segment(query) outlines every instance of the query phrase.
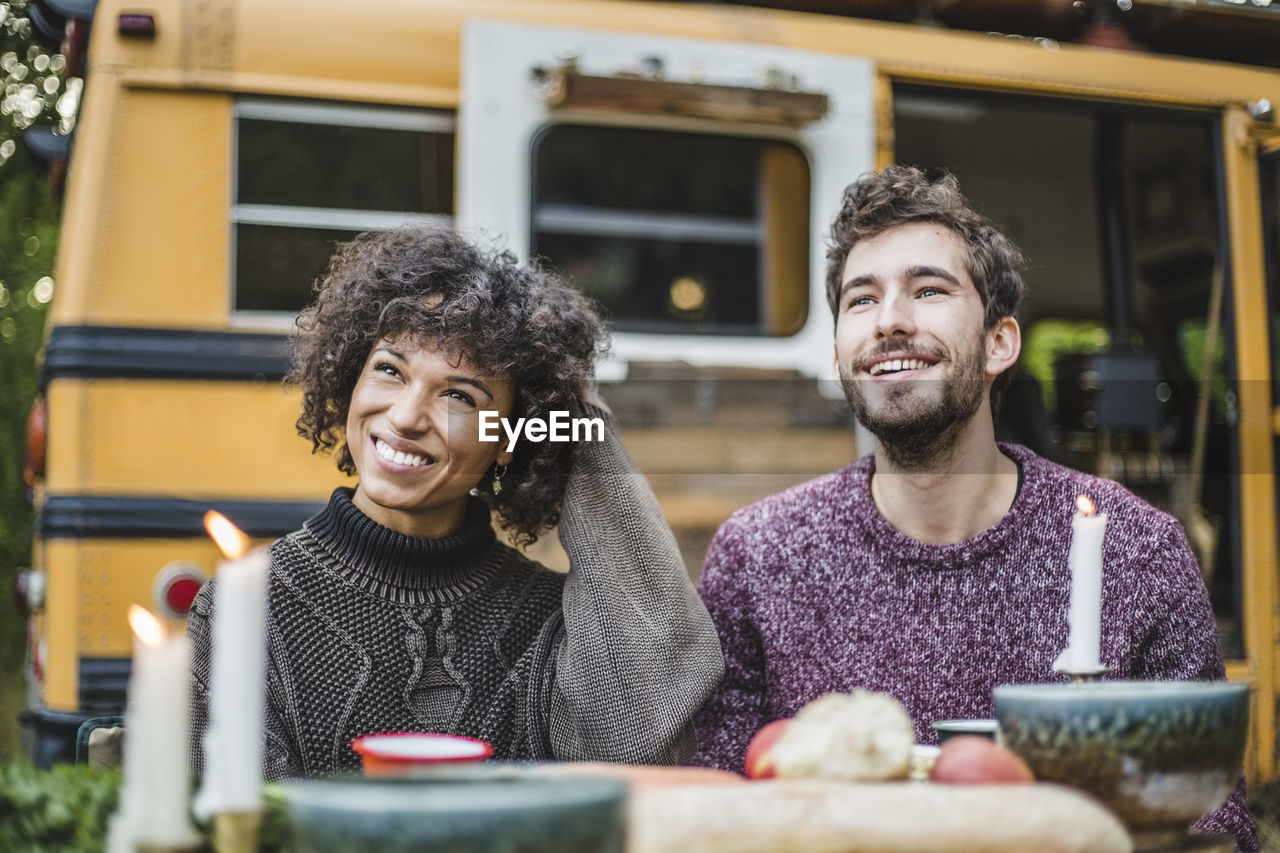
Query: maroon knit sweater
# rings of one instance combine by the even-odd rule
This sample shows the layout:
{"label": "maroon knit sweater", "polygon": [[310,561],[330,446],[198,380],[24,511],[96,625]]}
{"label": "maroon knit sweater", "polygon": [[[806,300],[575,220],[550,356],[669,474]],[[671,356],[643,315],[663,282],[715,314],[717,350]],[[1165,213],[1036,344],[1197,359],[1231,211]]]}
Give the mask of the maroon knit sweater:
{"label": "maroon knit sweater", "polygon": [[[1104,546],[1101,658],[1114,679],[1222,679],[1224,672],[1215,623],[1197,564],[1178,522],[1113,482],[1064,468],[1014,444],[1000,447],[1021,466],[1022,486],[1006,517],[978,536],[954,545],[928,545],[900,533],[880,515],[869,492],[874,456],[770,497],[735,513],[721,528],[710,546],[698,588],[718,628],[726,663],[726,678],[696,719],[700,750],[693,763],[740,772],[749,738],[768,721],[793,716],[806,703],[827,692],[860,688],[894,695],[911,715],[920,743],[937,743],[931,723],[941,719],[993,717],[992,689],[1000,684],[1064,681],[1051,664],[1067,643],[1070,578],[1067,560],[1076,496],[1086,493],[1108,517]],[[1242,850],[1257,850],[1258,840],[1241,783],[1224,806],[1195,826],[1234,835]]]}

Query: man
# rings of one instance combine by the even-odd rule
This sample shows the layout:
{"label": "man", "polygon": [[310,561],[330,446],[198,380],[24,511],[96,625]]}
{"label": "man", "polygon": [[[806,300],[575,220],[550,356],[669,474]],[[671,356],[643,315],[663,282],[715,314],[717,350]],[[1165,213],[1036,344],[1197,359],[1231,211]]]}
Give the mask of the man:
{"label": "man", "polygon": [[[1077,495],[1086,494],[1108,518],[1104,547],[1101,660],[1117,679],[1221,679],[1224,674],[1216,627],[1199,570],[1179,524],[1115,483],[1058,466],[1017,445],[998,445],[994,438],[992,391],[1018,359],[1021,341],[1016,311],[1024,291],[1017,248],[969,207],[952,176],[930,177],[918,169],[894,165],[847,188],[828,251],[827,296],[835,318],[835,365],[853,412],[875,437],[875,452],[845,468],[788,490],[735,513],[720,529],[708,552],[699,588],[718,628],[726,660],[725,680],[697,718],[700,752],[694,763],[740,771],[747,742],[758,729],[827,692],[861,688],[894,695],[912,716],[919,742],[937,742],[930,724],[941,719],[993,717],[992,689],[999,684],[1066,681],[1052,666],[1067,644],[1070,579],[1067,559]],[[1196,826],[1233,834],[1244,850],[1258,844],[1241,785],[1224,807]]]}

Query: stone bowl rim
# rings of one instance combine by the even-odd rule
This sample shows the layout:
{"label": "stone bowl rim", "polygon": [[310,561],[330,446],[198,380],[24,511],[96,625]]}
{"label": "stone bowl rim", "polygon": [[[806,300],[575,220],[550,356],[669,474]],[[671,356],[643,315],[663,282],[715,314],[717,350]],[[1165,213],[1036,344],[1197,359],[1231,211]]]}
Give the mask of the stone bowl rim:
{"label": "stone bowl rim", "polygon": [[478,812],[497,809],[507,811],[556,809],[582,807],[603,807],[625,802],[628,786],[626,781],[601,778],[486,776],[442,775],[438,776],[288,780],[282,784],[287,809],[317,810],[354,815],[376,813],[387,815]]}
{"label": "stone bowl rim", "polygon": [[1095,682],[1003,685],[993,688],[993,703],[1003,698],[1019,702],[1037,702],[1054,703],[1092,700],[1106,702],[1120,700],[1144,701],[1149,700],[1204,700],[1230,698],[1249,694],[1249,685],[1235,682],[1221,681],[1101,681]]}
{"label": "stone bowl rim", "polygon": [[953,737],[967,736],[977,736],[995,740],[999,729],[999,722],[993,717],[987,718],[959,718],[933,721],[930,725],[937,735],[939,745]]}

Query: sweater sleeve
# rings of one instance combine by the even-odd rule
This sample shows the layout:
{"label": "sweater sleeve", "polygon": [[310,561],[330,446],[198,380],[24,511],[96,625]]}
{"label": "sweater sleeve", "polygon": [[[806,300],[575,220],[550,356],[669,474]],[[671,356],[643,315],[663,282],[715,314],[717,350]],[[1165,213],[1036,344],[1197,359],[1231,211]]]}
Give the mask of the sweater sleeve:
{"label": "sweater sleeve", "polygon": [[721,679],[723,662],[713,623],[693,588],[674,539],[651,490],[619,441],[611,416],[589,409],[588,416],[601,416],[606,425],[603,440],[580,443],[566,491],[559,536],[571,562],[563,593],[563,627],[552,644],[547,725],[552,756],[562,760],[603,760],[624,763],[678,764],[688,760],[696,748],[692,717]]}
{"label": "sweater sleeve", "polygon": [[1148,595],[1152,589],[1163,592],[1160,606],[1140,608],[1145,617],[1136,627],[1132,675],[1138,679],[1187,680],[1222,680],[1225,675],[1216,624],[1198,565],[1184,534],[1175,521],[1168,519],[1167,527],[1151,551],[1151,557],[1142,570],[1146,578],[1139,578],[1138,588]]}
{"label": "sweater sleeve", "polygon": [[[1176,522],[1171,521],[1161,546],[1154,549],[1146,571],[1169,584],[1170,594],[1168,607],[1144,628],[1133,664],[1133,677],[1140,679],[1185,680],[1222,680],[1225,673],[1214,616],[1197,562],[1183,532]],[[1256,826],[1248,809],[1243,776],[1226,802],[1218,809],[1193,824],[1194,828],[1233,835],[1240,851],[1254,851],[1260,849]]]}
{"label": "sweater sleeve", "polygon": [[187,635],[191,648],[191,692],[189,752],[192,771],[198,776],[202,776],[204,771],[203,738],[208,726],[208,688],[210,677],[212,653],[211,628],[213,594],[216,582],[216,577],[204,584],[195,597],[187,620]]}
{"label": "sweater sleeve", "polygon": [[[209,687],[212,663],[212,621],[216,582],[215,578],[204,585],[196,597],[188,618],[187,635],[191,645],[191,729],[190,752],[192,770],[198,775],[204,775],[204,755],[203,738],[209,723]],[[265,716],[263,770],[265,780],[272,781],[302,775],[300,760],[295,750],[291,749],[268,686],[268,704]]]}
{"label": "sweater sleeve", "polygon": [[700,579],[699,590],[717,627],[725,657],[725,677],[719,688],[695,719],[700,748],[693,764],[742,773],[746,749],[751,738],[769,719],[764,673],[764,657],[758,632],[752,619],[746,581],[749,563],[740,543],[733,533],[731,520],[719,530],[709,549]]}

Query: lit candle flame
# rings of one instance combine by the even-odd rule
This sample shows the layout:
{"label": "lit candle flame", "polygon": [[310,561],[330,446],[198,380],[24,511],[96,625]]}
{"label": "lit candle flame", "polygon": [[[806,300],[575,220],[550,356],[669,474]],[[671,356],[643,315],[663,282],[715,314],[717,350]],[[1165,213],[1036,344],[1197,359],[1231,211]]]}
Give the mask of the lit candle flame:
{"label": "lit candle flame", "polygon": [[128,610],[128,621],[136,637],[143,643],[151,647],[160,646],[164,641],[166,633],[160,621],[146,609],[136,604],[131,604]]}
{"label": "lit candle flame", "polygon": [[1077,497],[1076,502],[1078,508],[1081,513],[1087,516],[1091,516],[1096,514],[1096,508],[1093,502],[1085,495],[1082,494]]}
{"label": "lit candle flame", "polygon": [[227,559],[231,560],[240,559],[248,552],[250,545],[250,539],[229,520],[225,516],[211,509],[204,514],[204,525],[207,531]]}

